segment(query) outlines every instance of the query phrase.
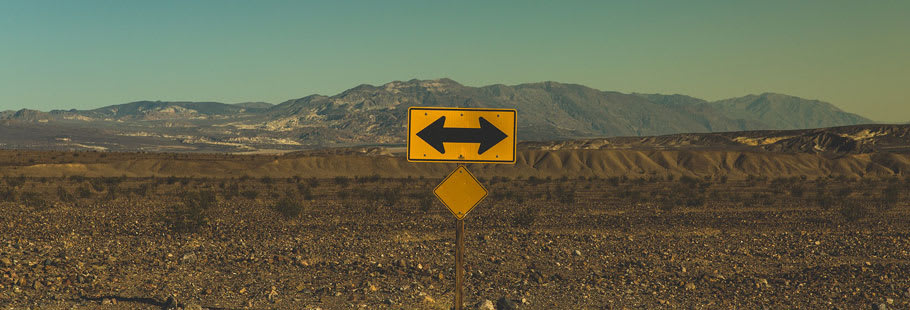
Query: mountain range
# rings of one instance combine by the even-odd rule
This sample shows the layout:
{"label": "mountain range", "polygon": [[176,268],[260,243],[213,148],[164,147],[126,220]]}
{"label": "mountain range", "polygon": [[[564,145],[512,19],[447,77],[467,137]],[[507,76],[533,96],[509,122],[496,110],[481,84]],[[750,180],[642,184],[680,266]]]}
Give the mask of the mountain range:
{"label": "mountain range", "polygon": [[499,84],[480,87],[465,86],[449,79],[396,81],[377,86],[360,85],[332,96],[312,95],[274,105],[263,102],[236,103],[140,101],[87,110],[56,110],[45,112],[26,109],[0,112],[0,148],[147,151],[254,152],[268,150],[292,150],[333,146],[401,144],[405,142],[406,109],[416,106],[512,108],[518,110],[518,136],[523,141],[538,141],[621,136],[650,136],[683,133],[701,133],[758,130],[779,130],[817,128],[875,123],[867,118],[843,111],[826,102],[773,93],[751,95],[712,102],[684,95],[640,94],[598,90],[581,85],[552,82],[532,83],[508,86]]}

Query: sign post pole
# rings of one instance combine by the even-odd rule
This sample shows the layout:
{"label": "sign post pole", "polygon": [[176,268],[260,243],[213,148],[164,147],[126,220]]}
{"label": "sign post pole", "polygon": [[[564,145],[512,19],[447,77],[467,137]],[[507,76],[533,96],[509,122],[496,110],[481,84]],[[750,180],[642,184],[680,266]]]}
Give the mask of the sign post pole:
{"label": "sign post pole", "polygon": [[463,310],[463,293],[464,271],[463,267],[464,257],[464,219],[456,219],[456,239],[455,268],[455,299],[454,303],[455,305],[454,310]]}

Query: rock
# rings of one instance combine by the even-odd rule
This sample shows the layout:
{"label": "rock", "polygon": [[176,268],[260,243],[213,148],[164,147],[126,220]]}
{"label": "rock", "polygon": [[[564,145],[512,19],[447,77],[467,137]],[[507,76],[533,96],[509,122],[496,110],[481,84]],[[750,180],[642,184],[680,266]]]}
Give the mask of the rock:
{"label": "rock", "polygon": [[0,265],[7,267],[12,266],[12,262],[9,258],[3,257],[4,258],[0,258]]}
{"label": "rock", "polygon": [[574,253],[576,256],[581,256],[582,254],[579,250],[575,250]]}
{"label": "rock", "polygon": [[496,307],[497,310],[515,310],[516,306],[511,300],[504,297],[501,297],[501,298],[497,300]]}
{"label": "rock", "polygon": [[877,310],[887,310],[888,308],[886,304],[884,303],[879,303],[881,304],[877,304],[875,308]]}
{"label": "rock", "polygon": [[477,305],[476,309],[479,310],[496,310],[496,309],[492,301],[488,300],[484,300],[477,304]]}
{"label": "rock", "polygon": [[185,310],[203,310],[203,309],[200,305],[192,303],[191,303],[182,308]]}
{"label": "rock", "polygon": [[886,298],[885,302],[889,305],[893,305],[894,304],[894,300],[891,298]]}
{"label": "rock", "polygon": [[275,286],[272,286],[270,291],[267,296],[268,300],[271,302],[275,302],[277,299],[278,295],[279,295]]}
{"label": "rock", "polygon": [[685,284],[685,289],[688,290],[694,290],[696,289],[696,285],[695,284],[690,282]]}
{"label": "rock", "polygon": [[104,298],[103,300],[102,298],[101,304],[104,305],[111,305],[113,304],[112,299]]}
{"label": "rock", "polygon": [[163,309],[177,309],[178,307],[178,303],[177,299],[175,295],[170,295],[167,299],[164,304]]}

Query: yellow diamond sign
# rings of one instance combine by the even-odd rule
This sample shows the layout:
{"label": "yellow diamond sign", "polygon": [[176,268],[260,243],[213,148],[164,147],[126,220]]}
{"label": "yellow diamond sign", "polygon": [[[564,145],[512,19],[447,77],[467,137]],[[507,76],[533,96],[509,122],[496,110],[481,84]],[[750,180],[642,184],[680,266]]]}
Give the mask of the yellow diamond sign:
{"label": "yellow diamond sign", "polygon": [[459,166],[442,182],[434,189],[434,193],[440,200],[453,214],[458,220],[462,219],[481,201],[486,197],[488,192],[464,166]]}

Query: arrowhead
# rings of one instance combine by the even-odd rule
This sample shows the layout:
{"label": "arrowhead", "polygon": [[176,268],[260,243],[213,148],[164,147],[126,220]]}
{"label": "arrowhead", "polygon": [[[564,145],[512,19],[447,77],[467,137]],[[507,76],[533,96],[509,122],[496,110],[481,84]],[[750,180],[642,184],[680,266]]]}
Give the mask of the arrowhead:
{"label": "arrowhead", "polygon": [[506,134],[494,125],[482,117],[480,117],[479,120],[481,133],[481,137],[480,146],[478,150],[478,154],[482,154],[506,138],[507,136]]}
{"label": "arrowhead", "polygon": [[445,151],[443,143],[443,129],[445,121],[445,116],[443,116],[438,119],[425,128],[416,134],[419,137],[440,153],[445,154]]}

